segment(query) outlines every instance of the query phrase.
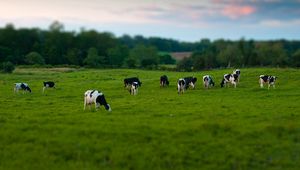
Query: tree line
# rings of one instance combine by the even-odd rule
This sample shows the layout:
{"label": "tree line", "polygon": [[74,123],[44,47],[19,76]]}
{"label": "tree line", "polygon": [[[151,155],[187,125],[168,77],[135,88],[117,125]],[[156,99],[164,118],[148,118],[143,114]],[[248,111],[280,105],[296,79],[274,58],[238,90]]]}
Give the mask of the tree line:
{"label": "tree line", "polygon": [[[237,67],[260,66],[276,66],[283,67],[287,66],[300,67],[300,41],[289,41],[285,40],[267,41],[258,41],[241,39],[236,41],[226,40],[223,39],[212,41],[208,39],[203,39],[197,42],[182,42],[175,40],[156,37],[145,38],[139,35],[134,37],[127,35],[117,37],[108,32],[98,32],[94,30],[87,30],[83,29],[79,32],[65,31],[62,23],[55,21],[50,25],[48,30],[42,30],[38,28],[24,28],[16,29],[13,24],[8,24],[4,27],[0,29],[0,60],[1,66],[13,64],[14,65],[69,65],[84,66],[102,68],[117,68],[121,67],[134,68],[156,68],[161,64],[177,64],[176,69],[186,71],[208,69],[219,67],[229,67],[233,66]],[[186,51],[193,52],[191,57],[176,62],[169,53],[174,52],[184,52]]]}

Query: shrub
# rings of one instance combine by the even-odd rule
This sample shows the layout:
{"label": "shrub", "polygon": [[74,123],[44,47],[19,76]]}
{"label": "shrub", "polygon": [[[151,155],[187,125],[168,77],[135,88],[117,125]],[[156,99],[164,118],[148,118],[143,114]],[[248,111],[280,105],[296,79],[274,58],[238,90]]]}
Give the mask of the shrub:
{"label": "shrub", "polygon": [[12,73],[13,72],[15,68],[14,64],[9,61],[7,62],[2,63],[2,68],[1,68],[4,73]]}
{"label": "shrub", "polygon": [[43,57],[37,52],[31,52],[25,56],[25,59],[26,63],[31,64],[29,65],[33,65],[36,64],[41,65],[45,64],[45,61]]}

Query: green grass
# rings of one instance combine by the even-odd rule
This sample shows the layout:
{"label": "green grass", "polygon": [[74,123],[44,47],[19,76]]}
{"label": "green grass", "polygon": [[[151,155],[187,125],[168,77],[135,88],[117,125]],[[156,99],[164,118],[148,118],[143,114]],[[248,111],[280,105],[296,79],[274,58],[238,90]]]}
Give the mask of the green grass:
{"label": "green grass", "polygon": [[[242,69],[241,81],[237,88],[220,88],[219,84],[224,73],[229,73],[233,70],[219,70],[187,73],[120,69],[110,70],[76,69],[34,69],[18,69],[12,74],[0,74],[0,168],[5,170],[16,169],[28,170],[37,169],[84,169],[92,170],[107,169],[210,169],[300,169],[300,70],[294,69],[260,68]],[[102,106],[98,111],[92,110],[83,111],[83,93],[89,89],[97,89],[103,92],[112,108],[112,112],[106,112]],[[176,84],[177,79],[185,76],[197,76],[198,80],[195,90],[188,90],[184,95],[177,95]],[[131,96],[123,87],[123,78],[137,75],[143,83],[136,96]],[[259,74],[271,74],[279,77],[275,89],[259,89],[258,78]],[[33,92],[30,94],[13,94],[13,84],[17,82],[28,82]],[[216,87],[208,90],[203,89],[201,79],[204,74],[210,74],[216,82]],[[57,88],[42,94],[42,81],[51,80],[57,82]],[[159,89],[159,77],[164,74],[168,75],[170,80],[170,87]]]}

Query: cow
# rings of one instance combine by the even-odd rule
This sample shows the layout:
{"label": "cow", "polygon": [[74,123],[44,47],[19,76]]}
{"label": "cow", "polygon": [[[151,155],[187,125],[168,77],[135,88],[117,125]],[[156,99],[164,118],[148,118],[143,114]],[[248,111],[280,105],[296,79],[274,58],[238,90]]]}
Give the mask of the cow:
{"label": "cow", "polygon": [[43,94],[45,90],[47,88],[55,88],[55,83],[51,81],[46,81],[48,82],[43,82],[44,87],[43,88]]}
{"label": "cow", "polygon": [[169,84],[168,77],[165,75],[164,75],[160,77],[160,87],[168,86]]}
{"label": "cow", "polygon": [[178,80],[177,86],[178,94],[181,94],[179,93],[183,94],[185,90],[186,86],[186,83],[185,79],[181,78]]}
{"label": "cow", "polygon": [[273,88],[275,88],[275,82],[277,78],[276,76],[262,75],[260,75],[259,78],[259,83],[261,88],[263,88],[263,84],[267,84],[266,83],[268,84],[268,90],[272,84]]}
{"label": "cow", "polygon": [[23,90],[24,93],[27,91],[31,93],[32,92],[30,88],[27,83],[15,83],[14,90],[14,92],[18,92],[19,90]]}
{"label": "cow", "polygon": [[107,111],[111,111],[111,107],[110,106],[107,102],[103,93],[98,91],[99,90],[87,90],[84,94],[84,111],[86,107],[86,105],[90,105],[95,104],[95,108],[96,110],[102,105],[104,106]]}
{"label": "cow", "polygon": [[142,82],[140,82],[139,78],[135,77],[130,77],[132,78],[125,78],[124,81],[124,87],[128,87],[132,85],[131,84],[134,82],[137,82],[139,87],[140,85],[141,87]]}
{"label": "cow", "polygon": [[238,76],[237,74],[225,74],[220,84],[221,86],[221,88],[225,86],[226,87],[228,83],[230,83],[234,85],[234,88],[236,88]]}
{"label": "cow", "polygon": [[193,90],[195,88],[195,84],[197,80],[197,78],[195,77],[185,77],[184,79],[186,84],[185,87],[185,89],[188,89],[190,85],[191,86]]}
{"label": "cow", "polygon": [[234,74],[238,75],[237,82],[241,81],[240,80],[240,76],[241,72],[239,69],[237,69],[233,71],[233,75]]}
{"label": "cow", "polygon": [[138,91],[138,86],[139,88],[138,82],[133,82],[131,85],[130,89],[129,90],[130,94],[132,95],[136,95]]}
{"label": "cow", "polygon": [[204,76],[203,77],[203,82],[204,88],[208,88],[207,89],[210,87],[214,86],[215,84],[211,76],[210,75],[206,75]]}

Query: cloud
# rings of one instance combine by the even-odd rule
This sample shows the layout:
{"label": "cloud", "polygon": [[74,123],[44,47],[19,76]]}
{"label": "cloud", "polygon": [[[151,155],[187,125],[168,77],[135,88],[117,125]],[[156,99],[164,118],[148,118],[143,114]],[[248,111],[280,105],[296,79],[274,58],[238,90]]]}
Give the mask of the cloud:
{"label": "cloud", "polygon": [[226,6],[222,11],[222,13],[223,15],[228,17],[232,19],[237,19],[241,17],[247,16],[255,12],[255,8],[251,6],[242,6],[232,5],[228,5],[230,6]]}

